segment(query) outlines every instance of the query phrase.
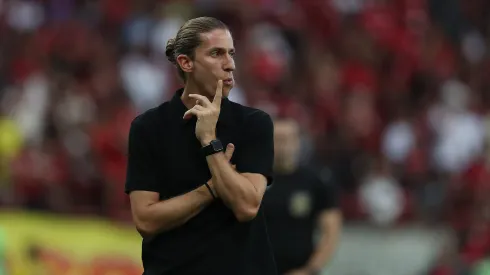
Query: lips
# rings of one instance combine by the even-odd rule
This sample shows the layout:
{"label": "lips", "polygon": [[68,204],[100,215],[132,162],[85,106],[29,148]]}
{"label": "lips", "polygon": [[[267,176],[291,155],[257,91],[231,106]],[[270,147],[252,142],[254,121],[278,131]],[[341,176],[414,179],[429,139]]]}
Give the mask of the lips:
{"label": "lips", "polygon": [[229,79],[224,79],[223,82],[224,85],[228,85],[229,86],[233,85],[234,81],[233,78],[227,78]]}

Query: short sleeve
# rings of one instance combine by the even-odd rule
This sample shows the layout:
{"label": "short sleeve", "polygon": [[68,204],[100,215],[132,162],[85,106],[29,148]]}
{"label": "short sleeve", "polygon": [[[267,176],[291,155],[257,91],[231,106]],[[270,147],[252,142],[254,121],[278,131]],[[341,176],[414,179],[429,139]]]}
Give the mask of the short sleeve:
{"label": "short sleeve", "polygon": [[316,196],[317,206],[319,210],[329,210],[339,208],[339,192],[338,187],[332,177],[330,170],[325,168],[320,171],[317,176],[316,192]]}
{"label": "short sleeve", "polygon": [[151,154],[150,144],[147,139],[149,137],[145,133],[141,120],[140,121],[137,117],[131,124],[128,141],[128,150],[127,167],[125,188],[125,192],[128,194],[132,191],[138,190],[158,192],[157,189],[156,171],[154,167],[154,161]]}
{"label": "short sleeve", "polygon": [[256,113],[252,114],[245,128],[247,132],[243,148],[237,148],[240,152],[240,160],[237,164],[237,169],[243,173],[256,173],[264,175],[267,179],[267,185],[270,186],[273,181],[274,142],[273,131],[273,124],[272,120],[268,114],[262,111],[257,111]]}

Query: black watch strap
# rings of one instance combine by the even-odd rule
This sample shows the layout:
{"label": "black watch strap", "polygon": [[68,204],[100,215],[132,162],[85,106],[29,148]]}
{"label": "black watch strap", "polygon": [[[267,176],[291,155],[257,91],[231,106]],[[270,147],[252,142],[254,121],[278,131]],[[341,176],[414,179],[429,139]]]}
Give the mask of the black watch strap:
{"label": "black watch strap", "polygon": [[220,140],[218,139],[214,139],[216,140],[212,140],[209,145],[207,145],[201,148],[201,150],[206,157],[213,154],[220,152],[222,152],[224,149],[222,144]]}

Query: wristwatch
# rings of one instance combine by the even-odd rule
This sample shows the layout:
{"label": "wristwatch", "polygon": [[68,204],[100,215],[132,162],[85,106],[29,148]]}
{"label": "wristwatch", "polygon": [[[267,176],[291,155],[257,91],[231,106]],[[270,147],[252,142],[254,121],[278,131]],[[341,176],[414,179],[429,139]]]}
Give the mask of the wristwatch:
{"label": "wristwatch", "polygon": [[216,140],[212,140],[209,145],[207,145],[201,148],[201,150],[206,157],[213,154],[220,152],[222,152],[224,149],[222,144],[220,140],[218,139],[214,139]]}

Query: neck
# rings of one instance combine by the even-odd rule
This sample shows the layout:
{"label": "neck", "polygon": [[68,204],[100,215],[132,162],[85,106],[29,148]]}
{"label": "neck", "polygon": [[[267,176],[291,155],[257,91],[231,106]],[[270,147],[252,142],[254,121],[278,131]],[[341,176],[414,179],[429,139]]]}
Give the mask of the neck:
{"label": "neck", "polygon": [[184,105],[189,109],[190,109],[195,106],[196,103],[195,100],[189,97],[190,94],[201,94],[201,93],[197,87],[190,81],[186,81],[188,82],[185,85],[184,90],[181,96],[181,99]]}
{"label": "neck", "polygon": [[195,94],[204,95],[206,96],[204,92],[195,85],[192,81],[188,81],[185,85],[184,90],[182,94],[181,99],[184,105],[189,109],[190,109],[196,105],[196,100],[189,97],[190,94]]}

